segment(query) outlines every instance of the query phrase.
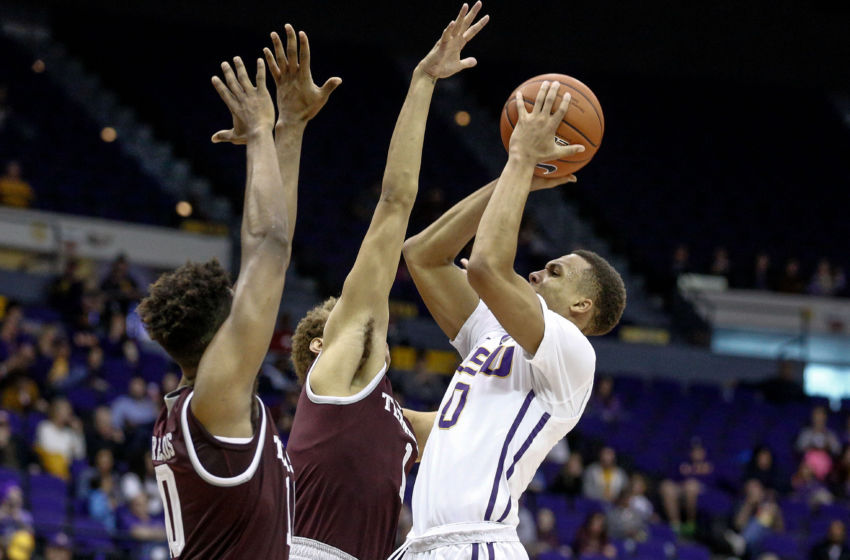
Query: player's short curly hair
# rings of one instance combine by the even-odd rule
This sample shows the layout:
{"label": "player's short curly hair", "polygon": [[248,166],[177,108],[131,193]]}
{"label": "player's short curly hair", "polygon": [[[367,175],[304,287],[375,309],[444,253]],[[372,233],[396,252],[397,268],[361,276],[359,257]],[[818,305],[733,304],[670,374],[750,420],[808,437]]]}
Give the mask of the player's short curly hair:
{"label": "player's short curly hair", "polygon": [[161,275],[155,283],[150,286],[149,295],[142,300],[137,311],[151,338],[160,344],[184,370],[192,370],[197,367],[205,350],[230,312],[232,301],[231,279],[216,258],[206,263],[189,262],[173,271]]}
{"label": "player's short curly hair", "polygon": [[590,335],[604,335],[611,331],[618,323],[626,306],[626,291],[624,283],[619,273],[603,258],[595,252],[587,250],[577,250],[573,252],[590,264],[590,269],[584,271],[581,281],[583,287],[594,303],[595,311],[587,332]]}
{"label": "player's short curly hair", "polygon": [[300,383],[304,383],[306,375],[316,356],[309,348],[310,343],[313,339],[322,337],[327,319],[337,302],[337,298],[331,297],[307,312],[297,325],[292,338],[291,360],[297,377]]}

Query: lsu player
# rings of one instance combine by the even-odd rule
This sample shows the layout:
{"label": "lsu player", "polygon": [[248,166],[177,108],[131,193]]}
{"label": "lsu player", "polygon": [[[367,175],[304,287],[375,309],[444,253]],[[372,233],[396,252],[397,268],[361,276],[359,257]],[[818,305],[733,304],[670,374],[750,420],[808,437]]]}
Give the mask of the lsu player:
{"label": "lsu player", "polygon": [[[531,189],[549,188],[567,180],[545,180],[532,177],[536,162],[567,157],[583,150],[583,146],[558,146],[553,140],[557,126],[567,111],[570,98],[567,94],[557,108],[554,103],[559,85],[544,82],[531,111],[520,109],[518,123],[510,140],[508,161],[499,179],[464,199],[425,230],[405,243],[404,254],[409,270],[429,310],[463,358],[443,399],[420,466],[413,494],[413,528],[398,556],[427,559],[528,558],[516,534],[518,500],[551,447],[576,425],[591,394],[596,356],[586,336],[606,334],[618,323],[625,305],[625,289],[619,274],[603,259],[590,251],[579,251],[551,260],[543,270],[532,273],[526,282],[513,269],[521,217]],[[471,237],[476,236],[466,273],[452,263]],[[518,107],[526,107],[518,96]]]}
{"label": "lsu player", "polygon": [[395,399],[386,372],[390,361],[386,339],[389,320],[388,297],[395,278],[410,215],[416,195],[427,116],[436,81],[475,65],[474,58],[460,59],[461,49],[488,23],[487,15],[475,21],[481,7],[480,1],[471,8],[464,4],[457,18],[448,25],[434,47],[416,67],[391,139],[379,200],[353,266],[346,279],[339,299],[330,299],[309,312],[299,323],[293,337],[293,363],[303,387],[287,446],[296,476],[296,522],[292,558],[314,559],[325,558],[373,560],[386,558],[392,551],[408,473],[425,443],[435,414],[403,411]]}

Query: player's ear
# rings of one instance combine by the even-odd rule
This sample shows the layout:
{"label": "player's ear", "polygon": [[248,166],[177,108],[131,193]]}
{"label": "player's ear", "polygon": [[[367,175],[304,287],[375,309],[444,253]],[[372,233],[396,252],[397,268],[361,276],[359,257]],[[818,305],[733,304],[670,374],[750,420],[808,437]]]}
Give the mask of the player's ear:
{"label": "player's ear", "polygon": [[323,341],[321,337],[316,337],[311,340],[309,346],[310,351],[318,355],[322,350],[323,346]]}
{"label": "player's ear", "polygon": [[571,311],[575,314],[583,314],[588,313],[592,310],[593,306],[593,301],[588,298],[583,298],[571,304]]}

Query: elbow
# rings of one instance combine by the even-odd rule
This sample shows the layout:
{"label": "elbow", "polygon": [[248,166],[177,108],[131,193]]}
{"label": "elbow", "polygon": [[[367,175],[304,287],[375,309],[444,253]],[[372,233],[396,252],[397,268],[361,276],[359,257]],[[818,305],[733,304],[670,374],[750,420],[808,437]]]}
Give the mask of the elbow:
{"label": "elbow", "polygon": [[268,250],[283,254],[288,258],[291,252],[292,240],[285,222],[275,222],[275,223],[263,228],[252,234],[259,242],[262,245]]}
{"label": "elbow", "polygon": [[406,172],[396,173],[390,176],[385,176],[382,185],[382,189],[380,201],[412,209],[416,196],[418,188],[418,178]]}
{"label": "elbow", "polygon": [[421,259],[420,255],[421,251],[421,242],[418,235],[406,239],[403,245],[402,252],[404,258],[407,263],[416,263]]}
{"label": "elbow", "polygon": [[474,255],[470,259],[467,266],[467,280],[471,287],[480,295],[486,290],[492,281],[495,271],[491,262],[484,258]]}

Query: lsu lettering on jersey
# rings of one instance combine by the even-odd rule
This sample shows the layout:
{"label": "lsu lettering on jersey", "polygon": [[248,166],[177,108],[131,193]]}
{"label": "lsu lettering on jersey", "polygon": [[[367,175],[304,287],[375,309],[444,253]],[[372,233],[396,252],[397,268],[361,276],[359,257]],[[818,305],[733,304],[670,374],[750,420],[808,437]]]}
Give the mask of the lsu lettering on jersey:
{"label": "lsu lettering on jersey", "polygon": [[577,424],[591,393],[595,366],[595,352],[587,339],[573,322],[548,309],[542,297],[538,296],[543,310],[545,326],[543,339],[533,356],[524,351],[505,330],[482,300],[451,343],[465,358],[458,368],[442,401],[423,456],[413,494],[413,529],[410,537],[415,538],[450,524],[493,522],[516,528],[518,524],[517,501],[551,448]]}

